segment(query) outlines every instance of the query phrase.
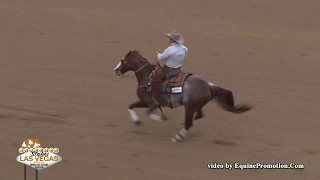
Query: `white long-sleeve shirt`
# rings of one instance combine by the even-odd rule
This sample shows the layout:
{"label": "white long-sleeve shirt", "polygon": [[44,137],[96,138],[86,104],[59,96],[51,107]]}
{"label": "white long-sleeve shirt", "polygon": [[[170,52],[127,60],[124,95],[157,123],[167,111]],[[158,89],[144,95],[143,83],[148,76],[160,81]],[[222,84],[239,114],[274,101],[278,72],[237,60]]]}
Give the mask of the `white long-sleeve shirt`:
{"label": "white long-sleeve shirt", "polygon": [[181,67],[183,62],[187,57],[188,50],[187,47],[183,46],[182,44],[176,43],[171,43],[171,45],[166,49],[165,49],[163,53],[159,53],[158,52],[157,57],[159,61],[163,61],[165,65],[171,68],[177,68]]}

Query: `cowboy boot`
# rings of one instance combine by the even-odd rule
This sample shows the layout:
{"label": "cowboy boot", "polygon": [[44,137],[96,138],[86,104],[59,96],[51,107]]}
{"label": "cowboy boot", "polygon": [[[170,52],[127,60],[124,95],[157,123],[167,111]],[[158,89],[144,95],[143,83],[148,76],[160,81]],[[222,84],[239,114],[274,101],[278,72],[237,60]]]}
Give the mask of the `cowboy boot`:
{"label": "cowboy boot", "polygon": [[152,85],[153,97],[153,102],[155,105],[159,105],[160,107],[161,96],[162,84],[158,82],[154,82]]}

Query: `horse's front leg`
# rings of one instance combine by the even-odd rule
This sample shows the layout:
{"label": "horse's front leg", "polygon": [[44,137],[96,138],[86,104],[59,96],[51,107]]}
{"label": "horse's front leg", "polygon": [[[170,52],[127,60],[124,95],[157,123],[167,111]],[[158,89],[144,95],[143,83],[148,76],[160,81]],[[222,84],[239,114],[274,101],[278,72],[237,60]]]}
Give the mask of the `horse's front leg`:
{"label": "horse's front leg", "polygon": [[129,105],[128,110],[129,113],[132,121],[137,125],[141,125],[142,124],[135,110],[133,109],[136,108],[147,108],[149,107],[148,104],[144,103],[145,102],[138,100],[140,101],[137,101]]}

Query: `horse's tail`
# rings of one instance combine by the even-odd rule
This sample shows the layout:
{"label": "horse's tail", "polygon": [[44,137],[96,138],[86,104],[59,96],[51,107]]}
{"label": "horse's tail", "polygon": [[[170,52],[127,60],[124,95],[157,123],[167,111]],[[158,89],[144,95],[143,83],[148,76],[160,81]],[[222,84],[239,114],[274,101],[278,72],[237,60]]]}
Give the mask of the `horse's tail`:
{"label": "horse's tail", "polygon": [[221,108],[229,112],[235,113],[238,114],[246,112],[252,109],[254,108],[250,105],[244,104],[235,105],[234,102],[233,93],[229,90],[224,89],[218,86],[211,83],[209,83],[210,88],[211,92],[212,100],[216,100],[216,101]]}

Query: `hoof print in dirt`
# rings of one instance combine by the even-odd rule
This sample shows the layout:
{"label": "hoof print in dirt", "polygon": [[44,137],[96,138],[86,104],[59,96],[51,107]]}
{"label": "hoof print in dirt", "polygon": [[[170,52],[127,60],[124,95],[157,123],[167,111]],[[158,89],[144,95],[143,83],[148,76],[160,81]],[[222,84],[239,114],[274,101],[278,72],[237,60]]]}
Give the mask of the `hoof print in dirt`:
{"label": "hoof print in dirt", "polygon": [[168,119],[169,118],[165,115],[161,116],[161,118],[162,121],[167,121]]}
{"label": "hoof print in dirt", "polygon": [[223,146],[234,146],[237,144],[235,142],[222,140],[213,140],[212,143]]}
{"label": "hoof print in dirt", "polygon": [[133,123],[137,126],[142,126],[143,125],[142,121],[136,121]]}

